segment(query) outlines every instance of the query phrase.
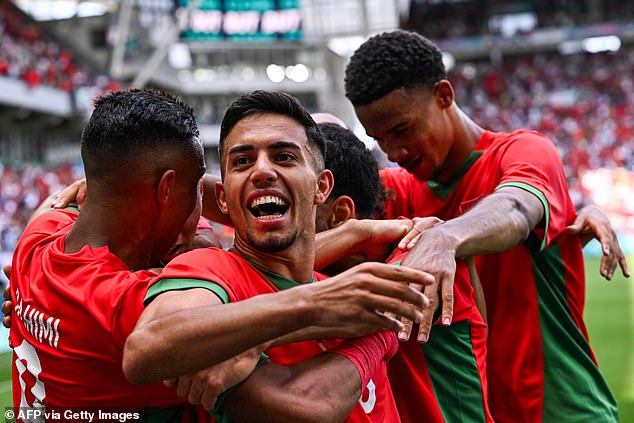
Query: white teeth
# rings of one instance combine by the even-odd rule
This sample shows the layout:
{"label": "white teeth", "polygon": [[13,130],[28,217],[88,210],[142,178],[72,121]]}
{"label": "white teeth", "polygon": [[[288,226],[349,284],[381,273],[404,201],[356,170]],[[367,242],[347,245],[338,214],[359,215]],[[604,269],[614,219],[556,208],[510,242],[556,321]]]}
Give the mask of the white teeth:
{"label": "white teeth", "polygon": [[250,207],[253,208],[257,207],[263,204],[267,204],[272,203],[279,206],[284,206],[287,204],[282,199],[276,196],[264,196],[262,197],[256,198],[256,199],[252,201]]}
{"label": "white teeth", "polygon": [[258,219],[263,220],[272,220],[276,219],[281,218],[282,215],[278,213],[277,214],[262,216],[258,217]]}

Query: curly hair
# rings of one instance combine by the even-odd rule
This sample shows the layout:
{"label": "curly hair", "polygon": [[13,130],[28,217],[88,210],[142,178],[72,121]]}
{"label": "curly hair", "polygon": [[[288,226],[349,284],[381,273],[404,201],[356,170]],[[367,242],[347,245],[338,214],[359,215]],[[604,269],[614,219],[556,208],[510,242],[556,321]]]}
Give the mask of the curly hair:
{"label": "curly hair", "polygon": [[334,174],[334,186],[329,198],[335,198],[345,195],[350,196],[355,204],[357,218],[361,219],[376,217],[382,188],[380,180],[378,164],[372,153],[360,139],[350,130],[333,123],[320,123],[318,125],[326,142],[325,166]]}
{"label": "curly hair", "polygon": [[417,33],[400,30],[386,32],[373,36],[366,41],[355,51],[348,64],[345,71],[345,95],[355,107],[369,104],[383,97],[398,88],[410,88],[421,87],[432,89],[436,83],[447,77],[440,50],[434,43]]}

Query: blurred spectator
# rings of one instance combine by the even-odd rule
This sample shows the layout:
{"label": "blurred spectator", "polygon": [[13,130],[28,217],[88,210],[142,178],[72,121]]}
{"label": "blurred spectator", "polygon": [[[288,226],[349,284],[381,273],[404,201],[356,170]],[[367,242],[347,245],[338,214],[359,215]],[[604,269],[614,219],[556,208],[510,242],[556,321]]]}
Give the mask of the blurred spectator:
{"label": "blurred spectator", "polygon": [[49,195],[60,190],[75,180],[84,176],[81,165],[68,163],[55,168],[49,168],[32,164],[24,163],[13,165],[0,162],[0,251],[13,251],[20,235],[33,210]]}

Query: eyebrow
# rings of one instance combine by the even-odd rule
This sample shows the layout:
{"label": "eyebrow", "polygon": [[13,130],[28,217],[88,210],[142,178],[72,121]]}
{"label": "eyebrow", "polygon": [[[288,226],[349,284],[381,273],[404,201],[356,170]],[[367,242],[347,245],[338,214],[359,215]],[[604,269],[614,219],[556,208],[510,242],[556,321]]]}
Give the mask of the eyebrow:
{"label": "eyebrow", "polygon": [[[300,146],[296,142],[282,141],[278,141],[268,145],[267,149],[271,150],[284,149],[292,149],[301,150]],[[255,149],[253,145],[247,144],[236,146],[228,150],[228,155],[236,154],[248,151],[252,151]]]}

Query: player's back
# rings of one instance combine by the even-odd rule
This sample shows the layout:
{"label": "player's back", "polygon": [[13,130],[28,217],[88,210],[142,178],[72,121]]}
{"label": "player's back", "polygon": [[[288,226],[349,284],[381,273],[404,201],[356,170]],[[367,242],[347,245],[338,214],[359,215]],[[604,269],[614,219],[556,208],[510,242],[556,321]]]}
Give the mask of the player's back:
{"label": "player's back", "polygon": [[124,410],[138,410],[147,405],[168,407],[184,402],[162,384],[133,385],[126,380],[121,367],[122,349],[142,310],[142,302],[151,273],[147,271],[133,272],[106,247],[94,248],[87,246],[75,254],[64,254],[64,239],[76,217],[76,212],[66,210],[49,212],[38,218],[27,227],[15,251],[11,279],[11,289],[14,306],[14,321],[11,331],[11,341],[14,348],[13,387],[15,407],[39,407],[43,404],[47,410],[88,409],[109,411]]}

